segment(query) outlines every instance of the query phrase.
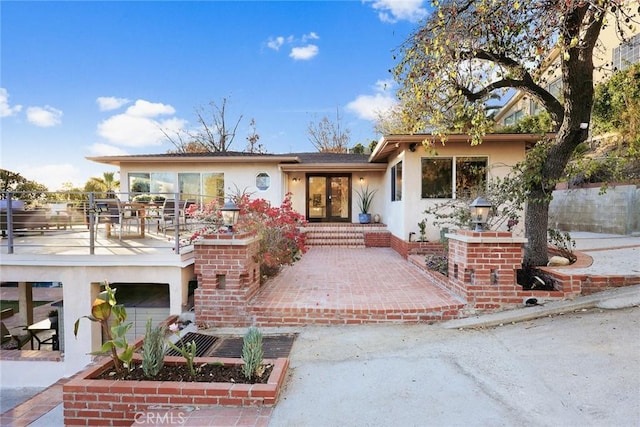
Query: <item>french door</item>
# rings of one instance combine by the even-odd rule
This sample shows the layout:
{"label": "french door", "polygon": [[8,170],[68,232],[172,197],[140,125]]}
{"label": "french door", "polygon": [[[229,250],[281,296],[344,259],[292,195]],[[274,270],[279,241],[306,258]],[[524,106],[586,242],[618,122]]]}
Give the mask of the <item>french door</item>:
{"label": "french door", "polygon": [[306,216],[309,222],[350,222],[351,216],[351,175],[321,174],[323,175],[307,175],[306,192],[308,198]]}

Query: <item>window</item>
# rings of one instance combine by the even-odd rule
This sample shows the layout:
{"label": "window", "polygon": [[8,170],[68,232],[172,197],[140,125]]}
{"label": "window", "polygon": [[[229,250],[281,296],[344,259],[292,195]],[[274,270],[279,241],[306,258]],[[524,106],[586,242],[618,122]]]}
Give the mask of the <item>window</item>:
{"label": "window", "polygon": [[[179,197],[185,200],[193,200],[203,195],[203,203],[215,199],[224,202],[224,173],[196,173],[178,173],[177,177]],[[136,194],[141,194],[150,193],[173,199],[176,191],[176,174],[167,172],[157,173],[128,173],[129,187],[129,192]]]}
{"label": "window", "polygon": [[200,173],[179,173],[178,177],[180,200],[194,200],[198,199],[201,193],[200,188]]}
{"label": "window", "polygon": [[204,193],[204,202],[207,202],[217,198],[220,203],[224,203],[225,196],[224,187],[224,173],[202,173],[202,178]]}
{"label": "window", "polygon": [[511,114],[504,119],[504,124],[507,125],[512,125],[519,121],[524,115],[524,110],[520,109]]}
{"label": "window", "polygon": [[270,177],[268,173],[261,172],[263,173],[258,173],[256,177],[256,186],[260,191],[264,191],[268,189],[270,186]]}
{"label": "window", "polygon": [[395,165],[391,169],[391,201],[402,201],[402,160]]}
{"label": "window", "polygon": [[452,158],[422,158],[422,198],[452,198],[453,191],[452,182],[453,165]]}
{"label": "window", "polygon": [[637,34],[625,43],[621,44],[613,50],[613,64],[614,70],[624,70],[630,65],[640,62],[640,34]]}
{"label": "window", "polygon": [[560,99],[562,95],[562,86],[563,88],[562,80],[561,78],[557,78],[548,85],[546,89],[552,95],[558,99]]}
{"label": "window", "polygon": [[155,173],[128,173],[129,183],[129,191],[132,193],[151,193],[166,196],[175,192],[175,173]]}
{"label": "window", "polygon": [[484,186],[486,181],[486,173],[488,161],[487,157],[454,157],[450,158],[423,158],[421,162],[422,164],[422,185],[421,198],[469,198],[477,192],[477,189]]}

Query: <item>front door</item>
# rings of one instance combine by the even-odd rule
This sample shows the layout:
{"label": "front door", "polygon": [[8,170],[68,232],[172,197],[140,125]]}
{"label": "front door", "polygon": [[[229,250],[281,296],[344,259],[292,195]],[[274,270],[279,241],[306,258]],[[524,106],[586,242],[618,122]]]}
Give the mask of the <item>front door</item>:
{"label": "front door", "polygon": [[351,214],[351,177],[347,175],[334,175],[325,174],[321,175],[307,175],[307,191],[308,199],[306,217],[311,222],[350,222]]}

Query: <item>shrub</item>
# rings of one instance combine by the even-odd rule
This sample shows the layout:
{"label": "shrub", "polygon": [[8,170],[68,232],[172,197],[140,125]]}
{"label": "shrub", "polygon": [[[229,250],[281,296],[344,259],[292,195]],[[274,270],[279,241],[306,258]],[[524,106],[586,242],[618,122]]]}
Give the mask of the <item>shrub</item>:
{"label": "shrub", "polygon": [[430,269],[440,273],[448,277],[448,255],[446,254],[444,255],[427,255],[425,259],[425,263],[426,267]]}

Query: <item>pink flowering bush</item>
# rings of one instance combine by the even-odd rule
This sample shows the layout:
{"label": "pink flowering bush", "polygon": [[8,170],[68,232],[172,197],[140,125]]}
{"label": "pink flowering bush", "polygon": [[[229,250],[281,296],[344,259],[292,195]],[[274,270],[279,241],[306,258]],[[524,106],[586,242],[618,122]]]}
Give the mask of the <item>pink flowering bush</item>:
{"label": "pink flowering bush", "polygon": [[[306,223],[304,217],[292,209],[291,193],[287,194],[280,207],[274,207],[267,201],[263,199],[252,199],[245,193],[233,197],[235,203],[240,209],[238,224],[233,228],[237,232],[250,232],[255,233],[261,237],[259,254],[261,267],[261,275],[269,277],[275,275],[281,266],[291,264],[299,259],[306,252],[305,241],[305,236],[301,229]],[[188,241],[192,242],[205,235],[218,233],[227,231],[223,225],[220,210],[221,206],[216,200],[202,206],[194,205],[190,206],[186,213],[191,217],[206,224],[203,228],[196,231]]]}

